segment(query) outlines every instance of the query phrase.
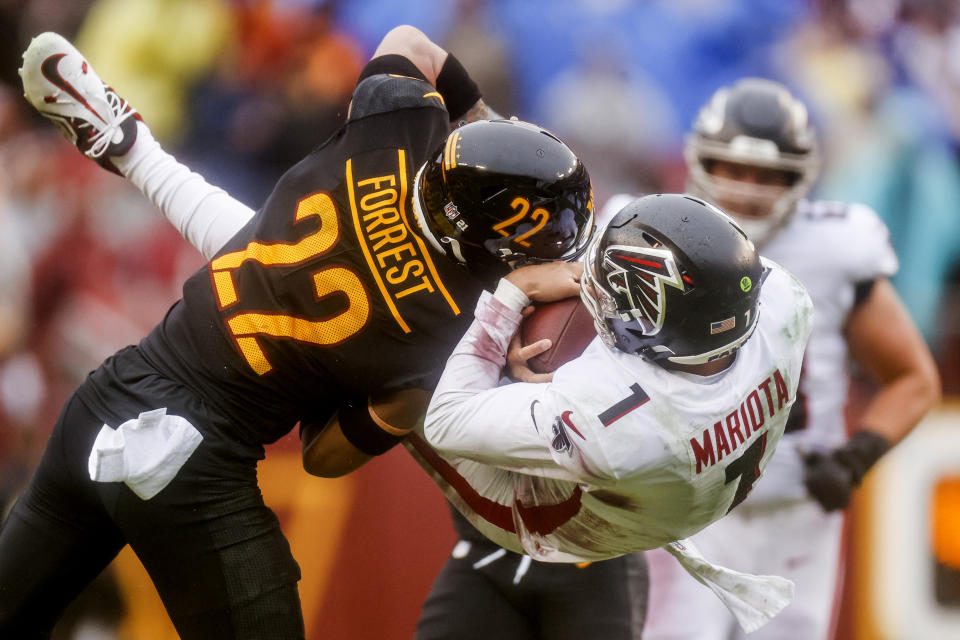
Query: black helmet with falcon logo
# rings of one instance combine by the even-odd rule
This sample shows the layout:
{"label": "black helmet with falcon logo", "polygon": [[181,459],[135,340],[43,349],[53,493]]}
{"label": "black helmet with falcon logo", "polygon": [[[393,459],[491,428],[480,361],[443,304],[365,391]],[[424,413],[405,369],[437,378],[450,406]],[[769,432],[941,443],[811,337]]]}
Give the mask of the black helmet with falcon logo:
{"label": "black helmet with falcon logo", "polygon": [[581,296],[594,318],[597,330],[607,345],[654,360],[665,359],[678,364],[697,364],[711,361],[732,353],[748,339],[757,324],[759,293],[766,271],[754,246],[742,230],[725,212],[690,195],[656,194],[637,199],[623,208],[602,233],[598,233],[587,247]]}
{"label": "black helmet with falcon logo", "polygon": [[491,267],[498,271],[535,262],[575,259],[583,252],[593,228],[593,208],[591,184],[586,169],[570,148],[552,133],[536,125],[516,120],[476,121],[454,130],[419,171],[415,181],[413,204],[421,229],[434,248],[473,269]]}

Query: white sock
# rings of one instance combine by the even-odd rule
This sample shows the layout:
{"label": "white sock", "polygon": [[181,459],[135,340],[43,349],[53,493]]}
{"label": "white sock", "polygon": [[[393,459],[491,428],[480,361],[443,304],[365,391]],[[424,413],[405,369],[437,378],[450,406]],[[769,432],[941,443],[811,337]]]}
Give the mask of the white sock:
{"label": "white sock", "polygon": [[124,156],[110,157],[114,165],[157,206],[183,237],[199,250],[206,260],[210,260],[231,237],[253,217],[254,211],[219,188],[209,184],[204,178],[180,163],[171,155],[164,151],[144,123],[137,121],[138,130],[136,142]]}

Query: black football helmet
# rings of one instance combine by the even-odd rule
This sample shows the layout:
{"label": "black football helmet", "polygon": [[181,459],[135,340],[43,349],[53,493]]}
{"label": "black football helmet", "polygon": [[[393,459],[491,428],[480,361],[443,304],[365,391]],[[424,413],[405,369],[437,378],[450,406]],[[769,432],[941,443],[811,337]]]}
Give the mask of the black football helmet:
{"label": "black football helmet", "polygon": [[[711,202],[724,203],[725,211],[733,216],[754,242],[761,245],[783,226],[796,209],[797,202],[807,194],[818,174],[820,159],[815,134],[808,121],[807,109],[786,87],[774,81],[757,78],[745,78],[730,86],[718,89],[701,109],[685,142],[685,158],[689,171],[688,191]],[[766,186],[722,178],[709,173],[710,163],[717,160],[779,170],[787,174],[788,186]],[[747,207],[762,215],[747,215]],[[738,212],[737,201],[743,210]]]}
{"label": "black football helmet", "polygon": [[690,195],[657,194],[637,199],[622,209],[602,232],[593,237],[586,253],[581,296],[594,318],[597,331],[607,345],[655,361],[665,359],[678,364],[702,364],[732,353],[749,338],[757,325],[760,288],[767,272],[754,246],[741,228],[727,215],[712,205]]}
{"label": "black football helmet", "polygon": [[475,121],[454,130],[419,171],[415,180],[413,206],[421,229],[434,248],[473,269],[493,268],[498,274],[509,268],[537,262],[574,259],[584,251],[593,228],[593,207],[591,183],[585,167],[567,146],[551,132],[529,123],[515,120]]}

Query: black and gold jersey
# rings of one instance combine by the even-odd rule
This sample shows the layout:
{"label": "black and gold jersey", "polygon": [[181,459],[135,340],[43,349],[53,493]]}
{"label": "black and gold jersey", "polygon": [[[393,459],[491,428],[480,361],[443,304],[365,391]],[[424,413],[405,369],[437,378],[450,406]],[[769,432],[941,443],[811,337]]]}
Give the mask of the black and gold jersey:
{"label": "black and gold jersey", "polygon": [[344,399],[364,397],[374,390],[414,386],[433,389],[449,353],[468,327],[481,285],[461,267],[430,249],[418,231],[411,205],[411,187],[418,168],[448,135],[448,117],[441,97],[428,82],[398,74],[379,73],[362,78],[354,94],[350,119],[336,134],[285,174],[256,216],[202,269],[186,281],[182,298],[139,347],[144,357],[162,373],[195,390],[203,400],[238,424],[241,438],[249,442],[270,442],[282,436],[300,419],[327,417]]}

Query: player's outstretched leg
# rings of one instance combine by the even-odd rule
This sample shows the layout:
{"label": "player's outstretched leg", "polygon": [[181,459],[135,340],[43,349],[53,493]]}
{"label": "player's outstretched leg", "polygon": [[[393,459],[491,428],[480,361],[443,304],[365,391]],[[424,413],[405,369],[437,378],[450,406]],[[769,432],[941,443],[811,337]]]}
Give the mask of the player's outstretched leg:
{"label": "player's outstretched leg", "polygon": [[253,210],[207,182],[162,149],[136,111],[109,86],[103,83],[90,64],[71,43],[56,33],[46,32],[34,38],[23,55],[23,65],[20,70],[25,97],[38,112],[55,124],[79,150],[105,168],[126,178],[146,195],[180,233],[209,259],[254,215]]}
{"label": "player's outstretched leg", "polygon": [[23,65],[19,70],[26,98],[39,113],[53,122],[68,139],[84,154],[114,173],[120,173],[109,158],[123,155],[131,148],[137,137],[137,112],[110,87],[103,83],[90,64],[70,42],[54,32],[45,32],[34,38],[23,55]]}

